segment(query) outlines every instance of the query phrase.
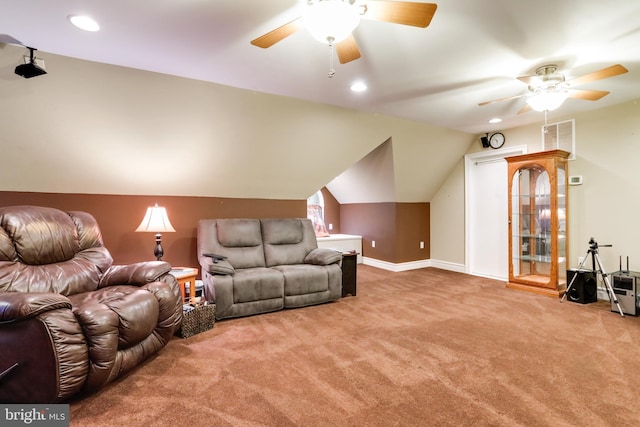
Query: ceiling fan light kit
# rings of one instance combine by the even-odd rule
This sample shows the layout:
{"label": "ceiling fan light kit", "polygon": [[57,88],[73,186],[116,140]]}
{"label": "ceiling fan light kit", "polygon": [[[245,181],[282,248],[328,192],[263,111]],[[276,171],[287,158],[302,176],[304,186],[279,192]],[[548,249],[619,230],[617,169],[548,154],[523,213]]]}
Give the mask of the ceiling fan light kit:
{"label": "ceiling fan light kit", "polygon": [[360,21],[360,14],[358,8],[348,0],[330,0],[316,1],[310,0],[309,5],[302,19],[303,22],[310,34],[318,41],[331,45],[345,40],[358,25]]}
{"label": "ceiling fan light kit", "polygon": [[567,90],[557,90],[554,88],[541,88],[535,90],[533,94],[526,99],[526,103],[533,109],[539,112],[555,110],[561,106],[568,96]]}

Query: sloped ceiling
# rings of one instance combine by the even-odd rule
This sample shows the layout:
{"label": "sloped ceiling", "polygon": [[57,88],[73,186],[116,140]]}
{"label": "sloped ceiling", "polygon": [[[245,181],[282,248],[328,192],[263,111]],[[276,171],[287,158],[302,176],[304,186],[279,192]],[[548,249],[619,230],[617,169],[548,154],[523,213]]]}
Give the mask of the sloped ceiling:
{"label": "sloped ceiling", "polygon": [[331,181],[326,186],[339,203],[368,203],[391,202],[396,200],[393,153],[392,140],[388,139],[347,170]]}
{"label": "sloped ceiling", "polygon": [[[61,0],[14,0],[4,2],[0,15],[0,31],[40,50],[39,55],[46,60],[49,53],[180,76],[412,120],[477,134],[539,122],[541,113],[516,114],[524,104],[523,98],[479,107],[480,102],[527,93],[527,86],[514,77],[533,73],[538,66],[554,62],[569,77],[575,77],[619,63],[630,69],[627,74],[585,85],[584,89],[612,91],[610,95],[596,102],[569,99],[563,107],[563,115],[593,109],[640,98],[640,2],[636,0],[434,0],[438,7],[431,24],[425,29],[363,19],[354,32],[363,57],[347,64],[335,64],[335,78],[328,79],[329,49],[303,29],[265,50],[249,44],[251,40],[302,15],[306,7],[307,0],[121,0],[97,1]],[[103,27],[98,33],[86,33],[72,26],[66,18],[71,14],[89,14]],[[364,80],[370,88],[366,93],[354,94],[348,88],[354,80]],[[487,121],[496,115],[504,119],[501,124],[491,125]]]}
{"label": "sloped ceiling", "polygon": [[422,143],[411,142],[403,143],[402,134],[396,138],[392,137],[385,141],[326,185],[329,190],[340,203],[420,202],[430,201],[434,196],[448,175],[469,148],[469,144],[478,143],[474,138],[458,138],[454,135],[445,136],[446,130],[435,130],[429,136],[429,140]]}

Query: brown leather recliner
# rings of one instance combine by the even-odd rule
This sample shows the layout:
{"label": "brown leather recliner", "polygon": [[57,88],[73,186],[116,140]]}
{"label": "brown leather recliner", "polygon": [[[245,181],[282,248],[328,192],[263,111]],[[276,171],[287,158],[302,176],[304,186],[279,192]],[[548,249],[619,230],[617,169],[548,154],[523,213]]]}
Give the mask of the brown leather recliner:
{"label": "brown leather recliner", "polygon": [[159,260],[128,265],[114,265],[109,251],[104,247],[101,233],[95,218],[84,212],[63,212],[53,208],[30,206],[0,207],[0,403],[53,403],[66,401],[74,395],[94,392],[132,369],[166,345],[182,321],[182,301],[177,281],[169,272],[172,266]]}

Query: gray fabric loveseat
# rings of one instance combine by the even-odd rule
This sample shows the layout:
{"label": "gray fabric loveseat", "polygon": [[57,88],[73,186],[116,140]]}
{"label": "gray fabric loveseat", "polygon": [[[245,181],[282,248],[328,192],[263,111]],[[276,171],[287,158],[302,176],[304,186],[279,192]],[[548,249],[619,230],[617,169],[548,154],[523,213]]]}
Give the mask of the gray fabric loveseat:
{"label": "gray fabric loveseat", "polygon": [[340,264],[342,257],[340,252],[318,247],[312,222],[305,218],[288,218],[284,219],[203,219],[198,222],[197,243],[198,257],[202,270],[203,292],[206,299],[216,304],[216,319],[245,316],[288,308],[307,306],[336,300],[341,297],[342,277]]}

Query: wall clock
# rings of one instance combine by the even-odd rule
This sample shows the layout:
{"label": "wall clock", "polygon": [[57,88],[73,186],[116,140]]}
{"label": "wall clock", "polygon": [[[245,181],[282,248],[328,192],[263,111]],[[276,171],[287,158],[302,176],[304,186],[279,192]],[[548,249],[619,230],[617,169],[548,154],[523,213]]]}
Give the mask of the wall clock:
{"label": "wall clock", "polygon": [[505,139],[504,135],[502,133],[498,132],[491,135],[489,139],[489,144],[492,148],[496,149],[500,148],[504,145]]}

